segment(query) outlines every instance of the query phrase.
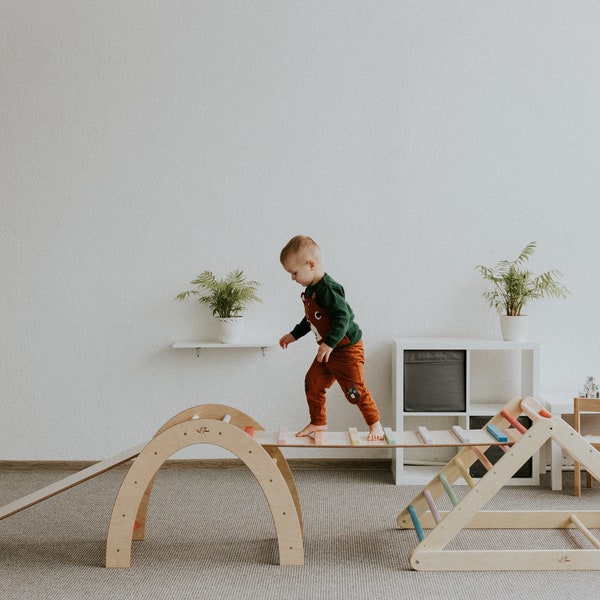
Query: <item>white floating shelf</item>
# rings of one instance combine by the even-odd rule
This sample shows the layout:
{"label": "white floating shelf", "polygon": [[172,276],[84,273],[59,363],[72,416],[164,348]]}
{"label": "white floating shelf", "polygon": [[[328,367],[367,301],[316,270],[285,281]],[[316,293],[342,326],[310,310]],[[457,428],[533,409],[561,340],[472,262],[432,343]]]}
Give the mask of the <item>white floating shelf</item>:
{"label": "white floating shelf", "polygon": [[230,343],[225,343],[205,341],[177,341],[172,344],[172,347],[176,349],[196,349],[198,357],[201,349],[207,349],[256,348],[260,348],[264,356],[267,348],[276,347],[278,344],[274,342],[264,342],[260,341],[254,342]]}

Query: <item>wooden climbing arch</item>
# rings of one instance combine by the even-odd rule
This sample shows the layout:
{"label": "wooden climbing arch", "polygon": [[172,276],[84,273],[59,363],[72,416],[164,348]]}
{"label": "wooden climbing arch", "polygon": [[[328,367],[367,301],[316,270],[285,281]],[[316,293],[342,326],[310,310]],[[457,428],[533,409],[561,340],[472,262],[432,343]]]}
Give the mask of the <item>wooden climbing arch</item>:
{"label": "wooden climbing arch", "polygon": [[277,446],[265,448],[244,432],[245,427],[250,426],[257,430],[263,429],[258,423],[240,411],[221,405],[211,404],[191,408],[181,412],[165,424],[139,454],[127,473],[116,498],[110,522],[106,550],[106,567],[130,567],[132,539],[145,539],[147,511],[154,481],[158,471],[166,460],[183,448],[198,444],[210,444],[222,447],[237,456],[252,472],[265,494],[273,518],[278,541],[280,565],[304,565],[303,531],[300,504],[295,484],[286,460]]}

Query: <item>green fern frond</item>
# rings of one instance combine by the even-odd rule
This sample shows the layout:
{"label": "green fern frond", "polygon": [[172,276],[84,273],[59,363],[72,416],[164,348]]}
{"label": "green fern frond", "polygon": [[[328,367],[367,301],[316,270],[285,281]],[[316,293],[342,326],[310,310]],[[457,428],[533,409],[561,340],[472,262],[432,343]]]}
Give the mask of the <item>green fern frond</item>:
{"label": "green fern frond", "polygon": [[[255,292],[261,285],[256,281],[246,281],[242,270],[233,270],[223,279],[217,279],[211,271],[205,271],[190,282],[197,288],[177,294],[176,299],[182,301],[189,299],[191,295],[198,295],[197,302],[207,305],[215,317],[226,318],[237,317],[241,315],[249,303],[254,301],[262,302]],[[203,294],[203,290],[209,292]]]}
{"label": "green fern frond", "polygon": [[483,297],[488,301],[490,307],[497,309],[499,313],[503,313],[512,316],[520,315],[526,304],[532,300],[551,296],[558,297],[565,297],[571,292],[558,280],[562,275],[558,270],[554,269],[537,276],[528,270],[520,268],[531,256],[536,248],[536,242],[529,242],[514,261],[502,260],[493,268],[478,265],[475,267],[481,274],[484,279],[492,283],[493,289],[483,293]]}

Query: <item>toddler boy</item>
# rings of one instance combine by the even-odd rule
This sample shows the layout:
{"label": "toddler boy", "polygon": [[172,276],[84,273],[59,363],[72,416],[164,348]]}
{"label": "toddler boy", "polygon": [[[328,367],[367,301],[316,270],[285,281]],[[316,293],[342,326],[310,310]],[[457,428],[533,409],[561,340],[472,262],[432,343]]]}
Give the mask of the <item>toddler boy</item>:
{"label": "toddler boy", "polygon": [[359,408],[369,428],[368,440],[380,440],[385,438],[377,407],[363,379],[364,351],[361,331],[354,319],[353,311],[345,299],[344,288],[324,272],[319,246],[308,236],[295,236],[286,245],[280,253],[281,264],[294,280],[305,288],[301,296],[304,304],[305,316],[290,332],[281,337],[279,344],[283,349],[312,330],[316,336],[318,347],[316,356],[306,375],[305,389],[310,415],[310,423],[295,435],[302,437],[327,429],[326,410],[326,391],[334,382],[338,382],[347,400]]}

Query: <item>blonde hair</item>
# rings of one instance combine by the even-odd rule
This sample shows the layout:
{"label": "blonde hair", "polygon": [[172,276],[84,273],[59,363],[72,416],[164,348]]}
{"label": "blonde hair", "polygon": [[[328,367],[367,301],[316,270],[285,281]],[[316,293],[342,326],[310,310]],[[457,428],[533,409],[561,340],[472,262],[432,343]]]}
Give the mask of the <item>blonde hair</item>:
{"label": "blonde hair", "polygon": [[288,242],[281,251],[280,256],[280,262],[283,263],[293,256],[298,256],[302,255],[308,259],[321,260],[320,249],[317,243],[310,237],[301,235],[297,235]]}

